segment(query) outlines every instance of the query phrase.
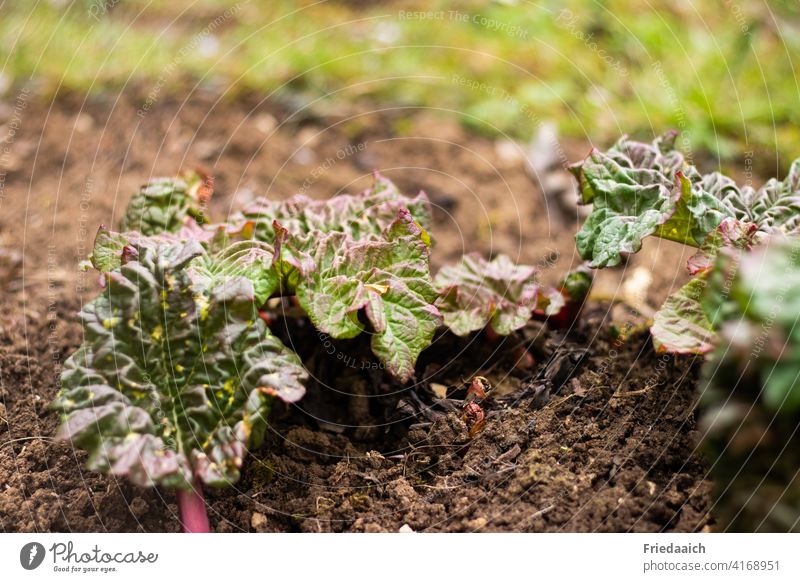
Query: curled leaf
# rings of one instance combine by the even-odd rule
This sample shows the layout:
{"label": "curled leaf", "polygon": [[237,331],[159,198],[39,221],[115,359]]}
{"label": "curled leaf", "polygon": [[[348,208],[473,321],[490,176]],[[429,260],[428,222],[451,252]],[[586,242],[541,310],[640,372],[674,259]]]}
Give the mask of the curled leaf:
{"label": "curled leaf", "polygon": [[748,186],[740,187],[731,179],[717,172],[703,175],[674,148],[675,132],[656,139],[652,144],[634,142],[624,137],[606,152],[593,151],[587,159],[571,168],[580,183],[584,203],[595,206],[576,239],[579,252],[594,268],[618,265],[623,255],[638,252],[645,237],[652,235],[694,246],[702,246],[707,238],[725,219],[754,224],[762,233],[800,233],[800,159],[793,164],[785,181],[772,180],[757,191]]}
{"label": "curled leaf", "polygon": [[434,333],[442,319],[434,304],[437,295],[429,273],[429,249],[416,222],[408,211],[401,210],[379,239],[355,240],[346,232],[334,232],[291,239],[281,246],[280,258],[283,272],[293,281],[298,300],[318,329],[336,339],[353,338],[367,329],[358,315],[363,312],[371,327],[373,351],[389,372],[403,381],[411,379],[418,354],[430,344]]}
{"label": "curled leaf", "polygon": [[249,240],[232,243],[213,254],[206,254],[191,263],[190,274],[196,287],[212,289],[217,285],[233,277],[244,277],[252,284],[257,304],[261,305],[281,287],[280,272],[275,262],[275,252],[272,246],[264,242]]}
{"label": "curled leaf", "polygon": [[674,149],[674,133],[647,144],[631,141],[624,137],[605,153],[595,150],[582,162],[570,168],[578,180],[584,204],[593,204],[594,208],[576,237],[577,248],[583,258],[591,261],[589,265],[596,268],[618,265],[623,255],[638,252],[642,239],[652,234],[674,214],[681,195],[674,176],[683,167],[683,158]]}
{"label": "curled leaf", "polygon": [[[441,294],[436,304],[443,316],[445,325],[455,334],[461,336],[483,329],[488,325],[500,335],[507,335],[524,326],[531,317],[540,299],[557,311],[560,306],[553,303],[553,296],[540,297],[540,289],[534,278],[535,267],[514,264],[508,256],[502,254],[488,262],[477,254],[466,255],[457,265],[442,267],[434,281]],[[559,293],[558,301],[564,302]]]}
{"label": "curled leaf", "polygon": [[782,181],[775,178],[770,179],[765,185],[756,190],[748,186],[740,188],[732,186],[733,194],[730,202],[736,207],[736,215],[740,220],[756,224],[760,231],[772,234],[795,235],[800,234],[800,159],[796,159],[791,165],[788,174]]}
{"label": "curled leaf", "polygon": [[431,226],[430,204],[426,195],[421,192],[415,197],[404,197],[392,182],[375,172],[373,187],[355,195],[340,195],[328,200],[314,200],[301,194],[286,201],[276,201],[260,198],[232,219],[233,224],[248,221],[253,225],[256,238],[270,243],[274,242],[276,235],[275,224],[279,224],[291,236],[302,237],[312,234],[339,232],[346,233],[354,240],[379,239],[384,231],[394,222],[399,212],[403,210],[408,211],[420,230],[421,239],[430,247],[430,239],[427,231]]}
{"label": "curled leaf", "polygon": [[692,280],[667,299],[661,308],[655,315],[651,331],[654,345],[657,351],[681,354],[705,354],[714,348],[716,335],[713,325],[703,308],[702,296],[707,284],[705,278],[699,277]]}
{"label": "curled leaf", "polygon": [[135,231],[147,236],[163,233],[175,233],[185,226],[188,219],[201,223],[208,202],[213,192],[214,178],[200,170],[184,171],[176,178],[157,178],[150,181],[139,190],[130,201],[120,225],[121,231]]}

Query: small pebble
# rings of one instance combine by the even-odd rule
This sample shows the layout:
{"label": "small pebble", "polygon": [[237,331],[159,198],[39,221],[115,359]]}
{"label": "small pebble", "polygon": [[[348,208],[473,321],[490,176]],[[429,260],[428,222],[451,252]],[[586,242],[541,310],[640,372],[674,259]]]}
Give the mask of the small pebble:
{"label": "small pebble", "polygon": [[251,517],[251,527],[254,531],[259,532],[265,531],[267,523],[267,518],[263,513],[254,512]]}

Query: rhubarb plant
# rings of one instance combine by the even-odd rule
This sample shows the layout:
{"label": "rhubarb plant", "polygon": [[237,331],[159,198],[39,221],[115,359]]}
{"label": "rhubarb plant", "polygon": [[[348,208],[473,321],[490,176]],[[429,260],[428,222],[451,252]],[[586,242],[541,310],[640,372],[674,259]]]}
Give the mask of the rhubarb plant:
{"label": "rhubarb plant", "polygon": [[583,270],[569,275],[560,289],[549,289],[535,282],[535,268],[515,265],[503,255],[490,262],[474,255],[432,277],[430,270],[432,212],[425,193],[407,198],[388,180],[376,173],[372,189],[319,202],[300,195],[282,203],[261,198],[223,224],[210,221],[206,212],[214,180],[197,171],[174,178],[153,180],[133,197],[117,232],[101,226],[86,266],[100,273],[102,293],[80,312],[86,341],[64,365],[61,389],[52,406],[64,416],[58,436],[89,452],[88,468],[126,477],[140,486],[157,485],[176,489],[184,527],[190,531],[208,531],[202,488],[231,485],[239,475],[246,452],[262,442],[273,399],[291,403],[303,397],[308,376],[299,357],[272,334],[268,322],[276,321],[286,300],[320,332],[340,341],[369,333],[371,350],[394,381],[404,383],[414,379],[416,360],[443,324],[459,336],[488,327],[498,334],[509,335],[535,316],[570,322],[591,281]]}
{"label": "rhubarb plant", "polygon": [[130,478],[132,482],[144,486],[158,484],[178,489],[184,527],[191,530],[207,530],[208,526],[202,501],[201,485],[226,486],[236,481],[247,449],[262,442],[272,398],[293,402],[303,397],[306,374],[298,357],[275,338],[257,314],[256,294],[251,280],[238,274],[195,278],[192,265],[209,261],[205,251],[197,241],[183,243],[138,245],[125,251],[120,266],[105,273],[105,291],[80,312],[86,341],[64,365],[61,391],[52,406],[65,416],[58,436],[89,452],[88,468]]}
{"label": "rhubarb plant", "polygon": [[282,293],[295,296],[315,326],[322,332],[335,339],[349,339],[367,331],[371,334],[372,350],[384,368],[403,383],[412,377],[417,356],[431,342],[434,332],[441,322],[441,316],[434,304],[437,294],[431,280],[429,263],[431,240],[427,231],[431,223],[429,201],[423,192],[412,198],[403,196],[393,183],[376,172],[373,187],[356,196],[342,195],[326,201],[314,201],[302,195],[280,203],[261,198],[231,219],[232,229],[251,229],[255,239],[275,246],[274,262],[279,273]]}
{"label": "rhubarb plant", "polygon": [[598,268],[618,265],[624,255],[637,252],[647,236],[656,236],[699,248],[687,266],[694,279],[669,298],[655,316],[651,331],[656,349],[677,353],[708,353],[714,348],[718,329],[715,319],[704,306],[703,296],[716,258],[719,254],[741,254],[777,235],[800,236],[800,159],[794,162],[784,180],[772,179],[759,189],[738,185],[731,179],[717,172],[702,175],[675,147],[676,132],[670,132],[648,144],[632,141],[625,136],[606,152],[593,151],[585,160],[571,167],[579,183],[583,204],[593,204],[592,212],[576,237],[577,249],[590,266]]}
{"label": "rhubarb plant", "polygon": [[717,495],[716,504],[721,523],[735,531],[795,531],[800,520],[800,490],[796,485],[796,463],[791,453],[800,403],[800,337],[798,323],[800,307],[800,159],[794,162],[784,180],[772,179],[759,189],[739,185],[720,173],[702,174],[674,149],[674,132],[645,145],[623,138],[606,152],[593,151],[587,159],[571,168],[579,182],[584,204],[593,204],[592,212],[576,238],[579,253],[596,268],[618,265],[624,255],[639,251],[643,238],[653,235],[698,248],[686,265],[692,279],[664,302],[653,318],[651,333],[656,350],[676,354],[702,355],[699,422],[704,450],[712,459]]}

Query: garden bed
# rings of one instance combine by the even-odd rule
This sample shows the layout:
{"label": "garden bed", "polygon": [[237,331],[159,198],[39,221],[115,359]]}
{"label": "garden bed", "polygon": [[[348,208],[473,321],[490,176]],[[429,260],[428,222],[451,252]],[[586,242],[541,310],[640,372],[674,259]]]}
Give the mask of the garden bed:
{"label": "garden bed", "polygon": [[[473,137],[454,124],[424,112],[364,113],[343,119],[295,121],[283,108],[251,102],[221,104],[207,96],[187,104],[163,102],[139,119],[136,98],[92,103],[64,99],[51,107],[32,102],[24,113],[12,149],[0,215],[2,307],[0,311],[0,526],[5,531],[179,531],[174,493],[136,487],[83,469],[84,455],[52,440],[59,420],[46,406],[55,396],[60,365],[82,340],[76,312],[99,292],[92,275],[77,272],[99,224],[116,224],[131,193],[150,175],[174,174],[177,168],[200,162],[218,177],[212,209],[222,217],[258,194],[284,199],[300,190],[317,199],[367,186],[371,169],[379,169],[407,192],[426,189],[434,205],[436,245],[431,253],[434,269],[466,252],[507,253],[516,260],[539,266],[544,280],[552,283],[578,260],[573,247],[577,218],[544,196],[525,171],[523,161],[489,139]],[[690,357],[673,366],[673,357],[656,355],[646,332],[633,332],[626,341],[611,338],[611,321],[620,315],[606,300],[593,301],[570,334],[549,331],[535,323],[500,342],[480,335],[462,341],[441,333],[416,368],[425,380],[415,391],[330,362],[320,364],[341,389],[307,397],[299,406],[276,406],[265,444],[250,455],[240,483],[224,491],[206,491],[212,528],[217,531],[396,531],[405,525],[416,531],[694,531],[709,525],[709,481],[696,451],[693,412],[695,371]],[[684,282],[685,250],[670,243],[652,244],[621,268],[603,271],[595,287],[600,298],[613,296],[634,267],[653,272],[644,300],[654,307]],[[496,389],[485,405],[486,427],[471,441],[457,405],[464,383],[480,372]],[[516,368],[514,345],[534,345],[535,366]],[[587,144],[566,144],[568,160],[581,159],[589,149]],[[356,358],[363,346],[354,341],[335,346]],[[431,385],[448,388],[445,400]]]}

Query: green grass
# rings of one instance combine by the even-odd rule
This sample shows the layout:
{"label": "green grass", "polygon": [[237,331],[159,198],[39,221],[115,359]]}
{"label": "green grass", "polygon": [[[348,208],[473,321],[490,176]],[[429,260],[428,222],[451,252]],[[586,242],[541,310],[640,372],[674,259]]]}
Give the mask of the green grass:
{"label": "green grass", "polygon": [[[101,1],[74,1],[65,8],[44,1],[4,3],[0,9],[0,71],[20,86],[33,78],[50,93],[69,91],[100,93],[131,86],[165,95],[181,95],[199,81],[221,87],[232,96],[245,92],[293,94],[332,105],[366,99],[391,104],[416,105],[450,110],[472,129],[489,134],[504,132],[521,139],[530,136],[541,120],[555,119],[563,133],[605,144],[622,132],[644,137],[673,127],[684,130],[693,149],[730,161],[751,151],[774,166],[776,151],[785,167],[788,157],[800,155],[799,86],[790,55],[800,54],[800,17],[793,2],[773,2],[772,10],[739,0],[675,3],[574,0],[566,4],[574,19],[566,19],[558,2],[349,2],[293,2],[278,0],[168,2],[119,0],[107,14],[100,14]],[[441,18],[419,20],[400,17],[412,9],[444,11]],[[197,41],[208,26],[215,40]]]}

